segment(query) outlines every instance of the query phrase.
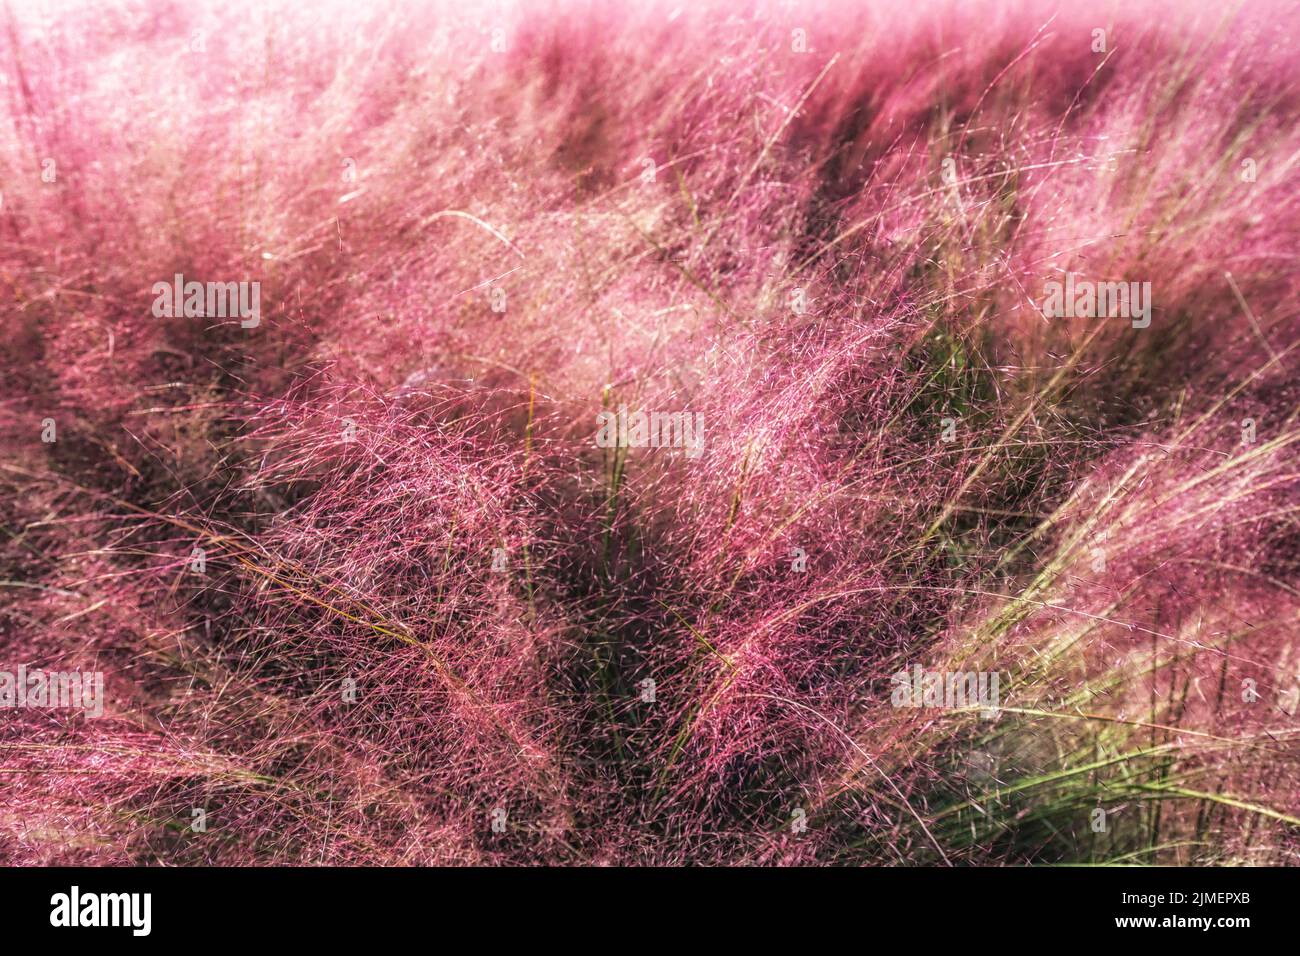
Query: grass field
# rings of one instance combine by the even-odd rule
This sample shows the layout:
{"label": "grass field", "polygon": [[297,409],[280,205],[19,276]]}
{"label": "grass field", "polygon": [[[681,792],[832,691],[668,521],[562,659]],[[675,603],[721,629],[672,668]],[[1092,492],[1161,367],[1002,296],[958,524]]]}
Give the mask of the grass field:
{"label": "grass field", "polygon": [[[8,864],[1297,864],[1300,853],[1300,172],[1299,11],[1280,2],[648,3],[115,2],[5,4],[0,14],[0,862]],[[103,675],[98,709],[21,700],[19,670]]]}

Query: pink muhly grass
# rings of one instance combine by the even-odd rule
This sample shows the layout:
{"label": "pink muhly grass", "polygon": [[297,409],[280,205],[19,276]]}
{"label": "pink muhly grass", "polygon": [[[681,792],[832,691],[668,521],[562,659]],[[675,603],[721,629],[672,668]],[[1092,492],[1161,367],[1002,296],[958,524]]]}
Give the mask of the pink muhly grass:
{"label": "pink muhly grass", "polygon": [[[0,738],[0,860],[14,863],[417,864],[1293,863],[1300,841],[1297,735],[1297,282],[1287,264],[1297,241],[1294,12],[1274,3],[1223,13],[1188,4],[827,4],[808,12],[774,5],[494,7],[183,7],[143,0],[94,18],[56,17],[39,6],[5,14],[0,277],[11,293],[0,339],[0,671],[22,664],[104,672],[105,716],[5,710]],[[264,309],[256,330],[229,316],[154,317],[150,288],[178,273],[198,281],[259,281]],[[1043,315],[1045,284],[1068,276],[1152,284],[1152,321]],[[999,674],[995,707],[895,707],[892,676],[914,669]],[[598,415],[621,410],[702,415],[702,452],[597,443]]]}

